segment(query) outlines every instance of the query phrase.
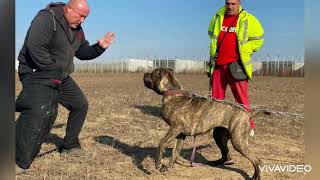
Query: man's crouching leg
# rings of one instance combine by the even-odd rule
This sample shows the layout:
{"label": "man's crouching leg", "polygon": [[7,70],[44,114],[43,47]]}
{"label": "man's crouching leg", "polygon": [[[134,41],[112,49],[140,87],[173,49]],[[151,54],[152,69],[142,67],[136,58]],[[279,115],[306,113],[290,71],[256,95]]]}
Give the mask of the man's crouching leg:
{"label": "man's crouching leg", "polygon": [[21,113],[20,114],[16,122],[16,163],[20,168],[24,169],[28,169],[31,164],[36,156],[39,152],[42,144],[46,138],[52,127],[57,116],[58,104],[58,95],[57,90],[49,86],[38,84],[31,84],[23,83],[23,89],[16,101],[16,111]]}

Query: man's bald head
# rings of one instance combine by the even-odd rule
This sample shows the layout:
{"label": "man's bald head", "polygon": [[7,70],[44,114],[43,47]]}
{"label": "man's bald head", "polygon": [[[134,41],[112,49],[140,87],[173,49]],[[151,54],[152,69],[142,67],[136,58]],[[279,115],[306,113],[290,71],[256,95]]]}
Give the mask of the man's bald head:
{"label": "man's bald head", "polygon": [[90,9],[88,4],[86,0],[70,0],[66,5],[64,8],[65,16],[70,27],[72,28],[76,28],[83,23],[85,18],[89,15]]}
{"label": "man's bald head", "polygon": [[89,13],[89,6],[86,0],[71,0],[66,4],[70,5],[70,6],[82,11],[87,12],[88,15]]}
{"label": "man's bald head", "polygon": [[240,0],[227,0],[225,1],[226,13],[225,11],[226,15],[237,15],[239,12],[239,10],[241,2]]}

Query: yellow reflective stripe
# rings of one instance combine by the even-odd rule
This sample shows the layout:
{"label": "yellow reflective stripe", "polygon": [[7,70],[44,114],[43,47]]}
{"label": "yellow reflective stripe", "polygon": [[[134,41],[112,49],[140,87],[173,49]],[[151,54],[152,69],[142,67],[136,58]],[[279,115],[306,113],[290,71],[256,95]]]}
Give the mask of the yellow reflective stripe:
{"label": "yellow reflective stripe", "polygon": [[255,37],[250,37],[249,36],[248,41],[255,40],[262,40],[263,38],[263,36],[259,36]]}
{"label": "yellow reflective stripe", "polygon": [[246,43],[247,43],[246,36],[247,38],[248,30],[248,20],[245,20],[244,23],[243,37],[241,43],[240,41],[240,45],[242,45]]}
{"label": "yellow reflective stripe", "polygon": [[248,30],[248,20],[245,20],[244,23],[244,29],[243,36],[243,40],[244,42],[247,36]]}
{"label": "yellow reflective stripe", "polygon": [[244,40],[240,42],[240,45],[243,45],[249,41]]}
{"label": "yellow reflective stripe", "polygon": [[255,40],[262,40],[263,38],[263,36],[258,36],[260,37],[250,37],[247,42],[247,40],[244,40],[239,43],[241,44],[239,45],[243,45],[249,41]]}
{"label": "yellow reflective stripe", "polygon": [[213,35],[213,39],[218,39],[218,36]]}

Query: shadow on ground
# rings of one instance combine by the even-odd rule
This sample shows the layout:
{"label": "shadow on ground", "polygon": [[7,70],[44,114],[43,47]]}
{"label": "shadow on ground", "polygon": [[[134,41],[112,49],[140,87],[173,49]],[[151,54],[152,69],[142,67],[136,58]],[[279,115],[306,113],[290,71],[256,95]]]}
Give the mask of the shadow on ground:
{"label": "shadow on ground", "polygon": [[134,105],[134,108],[141,110],[144,114],[153,116],[157,117],[161,117],[161,107],[156,106],[142,105]]}
{"label": "shadow on ground", "polygon": [[[139,170],[140,170],[146,174],[150,175],[152,173],[146,169],[145,168],[142,163],[145,158],[149,156],[150,157],[155,157],[157,152],[157,148],[155,147],[140,147],[136,145],[129,145],[119,141],[119,140],[113,138],[113,137],[105,135],[106,136],[99,136],[95,137],[95,141],[102,144],[111,146],[116,149],[120,152],[124,154],[133,158],[134,159],[133,161]],[[250,179],[247,173],[239,169],[231,167],[220,165],[216,166],[214,166],[214,167],[236,172],[246,179]],[[182,158],[188,159],[191,155],[192,151],[192,147],[188,149],[182,149],[180,154],[184,157]],[[196,153],[196,162],[205,164],[208,162],[206,158],[199,153]],[[172,148],[166,148],[166,149],[163,155],[164,157],[168,157],[171,156],[172,150]],[[198,151],[209,146],[210,145],[204,145],[196,147]]]}

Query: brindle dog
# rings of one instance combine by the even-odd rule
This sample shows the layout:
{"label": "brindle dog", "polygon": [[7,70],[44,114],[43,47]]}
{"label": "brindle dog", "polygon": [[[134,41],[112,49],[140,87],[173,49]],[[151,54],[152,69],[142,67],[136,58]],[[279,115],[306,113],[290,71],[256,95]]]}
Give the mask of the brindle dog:
{"label": "brindle dog", "polygon": [[260,179],[260,171],[259,167],[260,161],[250,150],[248,142],[250,130],[250,114],[240,107],[227,103],[219,101],[209,101],[204,98],[199,98],[186,91],[183,91],[181,85],[173,75],[173,71],[169,69],[159,68],[149,73],[144,73],[144,83],[146,87],[153,90],[159,95],[163,95],[161,113],[162,117],[167,124],[170,125],[170,129],[160,142],[158,147],[157,156],[155,160],[156,169],[160,169],[160,171],[165,171],[168,167],[163,166],[161,161],[163,156],[164,144],[174,139],[175,139],[175,145],[173,149],[169,167],[171,168],[177,160],[181,160],[180,153],[183,139],[187,136],[194,136],[204,134],[214,130],[213,133],[214,138],[222,154],[222,158],[219,160],[210,162],[213,164],[222,163],[231,159],[227,144],[228,140],[230,139],[234,148],[245,157],[250,160],[254,167],[255,171],[252,179]]}

